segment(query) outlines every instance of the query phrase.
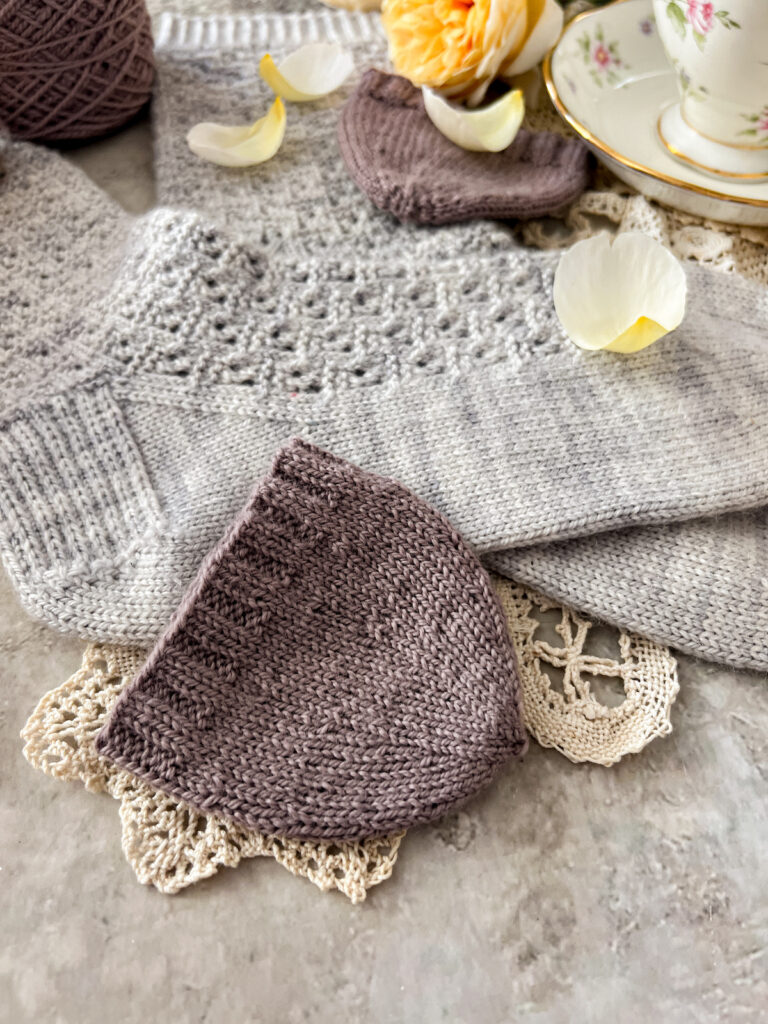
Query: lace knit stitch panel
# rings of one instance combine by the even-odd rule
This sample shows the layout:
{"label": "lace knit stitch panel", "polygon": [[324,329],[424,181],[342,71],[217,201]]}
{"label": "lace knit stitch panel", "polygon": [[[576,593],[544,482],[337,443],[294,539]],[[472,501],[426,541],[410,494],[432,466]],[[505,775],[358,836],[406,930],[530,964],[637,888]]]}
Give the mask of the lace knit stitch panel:
{"label": "lace knit stitch panel", "polygon": [[94,741],[121,692],[136,674],[147,656],[138,650],[96,644],[85,649],[81,668],[66,682],[43,697],[23,729],[24,755],[33,767],[61,780],[82,782],[92,792],[106,792],[120,803],[123,853],[141,883],[154,885],[158,890],[169,895],[217,873],[221,867],[236,867],[241,860],[259,856],[271,857],[293,874],[308,879],[322,891],[339,890],[355,904],[364,900],[369,889],[391,877],[403,834],[357,843],[316,843],[264,835],[197,811],[149,786],[95,753]]}
{"label": "lace knit stitch panel", "polygon": [[[296,393],[324,396],[441,375],[455,376],[502,364],[515,365],[535,355],[572,354],[549,301],[555,260],[534,260],[524,251],[477,251],[475,259],[441,257],[432,274],[423,274],[411,254],[391,257],[382,264],[333,251],[314,259],[272,259],[232,242],[226,234],[189,215],[163,209],[141,225],[141,238],[129,250],[109,308],[117,322],[106,350],[127,376],[160,375],[190,387],[228,385],[268,398]],[[147,333],[147,343],[137,346],[134,327],[139,322]]]}

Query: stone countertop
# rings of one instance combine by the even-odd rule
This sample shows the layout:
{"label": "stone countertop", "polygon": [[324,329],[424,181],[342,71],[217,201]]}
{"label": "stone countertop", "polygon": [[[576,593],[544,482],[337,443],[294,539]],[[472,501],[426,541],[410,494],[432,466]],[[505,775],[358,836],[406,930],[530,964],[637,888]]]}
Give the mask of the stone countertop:
{"label": "stone countertop", "polygon": [[[672,711],[674,733],[610,769],[572,763],[534,743],[523,764],[510,766],[489,790],[440,824],[414,830],[403,844],[393,877],[357,906],[292,877],[274,862],[258,857],[170,898],[137,883],[121,852],[118,807],[112,799],[34,772],[21,756],[20,730],[39,698],[78,668],[83,646],[29,620],[6,580],[0,581],[0,758],[0,875],[3,939],[0,951],[0,1021],[78,1024],[93,1022],[365,1022],[481,1024],[662,1021],[666,1024],[758,1022],[768,1004],[768,700],[765,678],[680,658],[680,695]],[[67,155],[129,210],[140,212],[154,203],[150,131],[143,121],[102,142],[71,150]]]}

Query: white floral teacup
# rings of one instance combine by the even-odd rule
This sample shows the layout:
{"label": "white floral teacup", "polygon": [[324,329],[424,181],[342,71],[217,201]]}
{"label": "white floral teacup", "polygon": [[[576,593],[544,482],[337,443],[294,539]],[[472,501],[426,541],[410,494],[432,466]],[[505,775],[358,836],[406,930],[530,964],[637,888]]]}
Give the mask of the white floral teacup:
{"label": "white floral teacup", "polygon": [[662,142],[677,157],[710,173],[731,178],[762,179],[768,174],[768,0],[653,0],[656,23],[665,50],[677,73],[681,100],[662,114],[658,127]]}

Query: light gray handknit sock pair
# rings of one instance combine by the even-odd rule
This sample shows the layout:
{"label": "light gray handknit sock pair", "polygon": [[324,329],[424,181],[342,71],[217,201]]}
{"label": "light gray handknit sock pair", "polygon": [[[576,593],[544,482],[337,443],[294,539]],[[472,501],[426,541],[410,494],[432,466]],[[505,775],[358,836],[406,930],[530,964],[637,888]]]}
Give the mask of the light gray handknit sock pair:
{"label": "light gray handknit sock pair", "polygon": [[[267,100],[255,69],[255,60],[266,47],[287,52],[314,34],[338,38],[355,48],[359,70],[369,65],[387,66],[377,18],[326,14],[321,28],[312,16],[287,19],[208,19],[196,37],[188,19],[166,16],[161,25],[160,80],[156,106],[159,191],[162,201],[204,210],[233,232],[243,229],[252,239],[268,221],[268,204],[298,208],[301,246],[321,252],[328,238],[336,251],[352,248],[354,260],[365,259],[366,248],[380,252],[382,263],[393,248],[420,265],[413,278],[419,283],[423,261],[437,261],[446,248],[470,262],[476,252],[509,251],[510,232],[494,224],[471,225],[432,232],[395,224],[392,218],[364,204],[327,141],[340,109],[358,86],[353,79],[340,100],[289,108],[291,138],[296,140],[291,160],[302,161],[313,189],[305,196],[292,175],[289,196],[281,179],[285,168],[273,163],[266,174],[245,175],[223,189],[208,165],[189,164],[183,142],[184,128],[197,117],[198,103],[214,121],[233,111],[246,115],[259,93]],[[768,514],[763,509],[736,516],[721,514],[704,520],[605,533],[571,543],[517,547],[488,559],[494,568],[543,589],[594,614],[707,657],[758,667],[768,666],[768,592],[768,556],[764,542],[768,526]],[[273,223],[261,229],[267,242],[279,233],[279,248],[296,235]],[[723,329],[721,345],[738,344],[740,310],[733,327]],[[673,463],[681,446],[672,426],[666,458]],[[573,457],[580,464],[585,452],[574,451]],[[712,494],[709,506],[714,510],[718,500]]]}
{"label": "light gray handknit sock pair", "polygon": [[[135,220],[117,212],[93,185],[54,155],[23,146],[10,147],[0,194],[2,220],[0,310],[11,318],[13,349],[1,365],[0,480],[5,504],[0,536],[3,558],[27,608],[50,623],[88,637],[130,642],[152,640],[160,633],[194,574],[283,442],[297,434],[371,471],[396,478],[445,514],[474,547],[507,571],[594,613],[715,659],[768,667],[765,601],[744,601],[744,587],[766,577],[764,548],[751,542],[758,516],[737,518],[745,527],[703,565],[697,555],[702,518],[763,506],[768,502],[768,354],[764,349],[768,304],[759,287],[691,267],[689,316],[676,334],[632,359],[574,349],[560,330],[550,299],[555,257],[521,248],[508,228],[489,222],[427,230],[399,225],[364,201],[343,168],[334,140],[340,98],[290,108],[287,142],[272,162],[249,171],[231,171],[196,161],[183,140],[193,121],[245,121],[269,101],[255,80],[257,57],[268,48],[277,58],[309,38],[341,38],[368,55],[382,44],[366,17],[325,13],[257,19],[163,20],[157,35],[160,90],[156,102],[160,209]],[[65,318],[45,295],[49,286],[70,296]],[[686,575],[651,575],[660,553]],[[735,609],[747,626],[734,641]],[[60,254],[75,245],[75,269]]]}

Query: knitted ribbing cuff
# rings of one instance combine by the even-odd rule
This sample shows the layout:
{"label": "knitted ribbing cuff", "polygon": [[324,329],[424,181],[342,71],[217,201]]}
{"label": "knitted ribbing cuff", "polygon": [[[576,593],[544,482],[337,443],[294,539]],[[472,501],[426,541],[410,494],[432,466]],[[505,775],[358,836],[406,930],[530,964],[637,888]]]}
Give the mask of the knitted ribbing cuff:
{"label": "knitted ribbing cuff", "polygon": [[[15,414],[0,428],[0,477],[4,502],[0,530],[7,568],[28,611],[40,618],[79,633],[85,616],[92,633],[114,629],[115,619],[109,612],[109,594],[118,576],[137,591],[136,611],[141,615],[142,563],[151,554],[151,564],[156,565],[162,522],[160,509],[140,453],[128,429],[123,412],[106,385],[92,384],[53,397],[46,403]],[[100,614],[100,591],[105,611]]]}

